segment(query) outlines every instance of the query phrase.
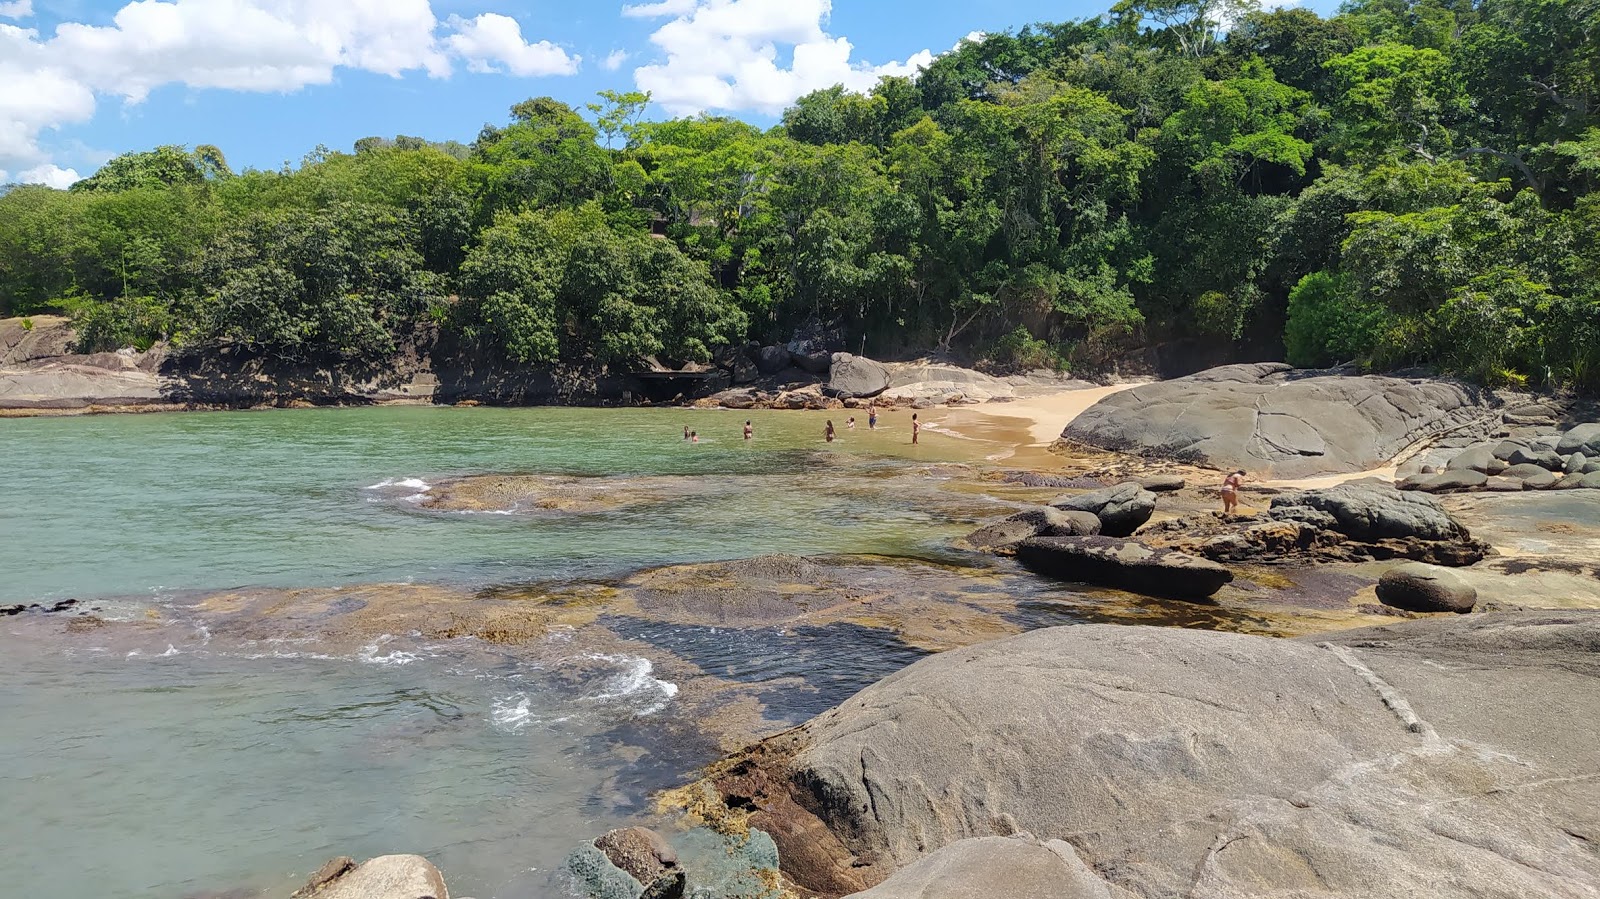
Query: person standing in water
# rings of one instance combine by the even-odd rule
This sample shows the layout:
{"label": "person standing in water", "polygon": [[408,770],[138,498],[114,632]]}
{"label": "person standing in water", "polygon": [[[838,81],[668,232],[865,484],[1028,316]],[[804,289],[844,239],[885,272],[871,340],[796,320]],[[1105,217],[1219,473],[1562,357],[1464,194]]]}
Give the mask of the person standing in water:
{"label": "person standing in water", "polygon": [[751,420],[747,420],[744,424],[743,431],[743,439],[746,441],[750,441],[753,437],[753,426]]}
{"label": "person standing in water", "polygon": [[826,422],[825,433],[825,440],[830,443],[835,440],[835,429],[833,421],[829,420]]}
{"label": "person standing in water", "polygon": [[915,445],[919,444],[919,439],[921,426],[917,412],[912,414],[912,436],[911,443]]}
{"label": "person standing in water", "polygon": [[875,430],[877,422],[877,412],[875,404],[869,402],[867,409],[868,417],[869,430]]}
{"label": "person standing in water", "polygon": [[1238,496],[1246,472],[1241,469],[1228,474],[1221,488],[1221,494],[1224,507],[1223,512],[1224,516],[1235,514],[1238,504]]}
{"label": "person standing in water", "polygon": [[688,442],[691,438],[691,432],[689,426],[684,426],[683,433],[683,439]]}

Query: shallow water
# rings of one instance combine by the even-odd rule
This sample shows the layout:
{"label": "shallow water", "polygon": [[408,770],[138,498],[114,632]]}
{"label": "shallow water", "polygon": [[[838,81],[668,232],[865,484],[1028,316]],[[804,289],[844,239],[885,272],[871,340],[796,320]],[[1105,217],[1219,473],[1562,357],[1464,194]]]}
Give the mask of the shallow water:
{"label": "shallow water", "polygon": [[[50,899],[190,896],[235,890],[283,897],[329,856],[421,852],[441,865],[454,893],[482,898],[549,895],[548,873],[574,843],[642,811],[645,795],[711,758],[716,748],[679,726],[675,685],[642,657],[549,645],[514,654],[468,640],[426,644],[404,633],[349,653],[282,641],[228,646],[200,632],[62,634],[61,617],[0,618],[0,734],[8,814],[0,817],[0,880],[18,895]],[[184,593],[240,587],[412,582],[471,587],[614,575],[650,565],[785,552],[937,557],[989,500],[944,492],[930,463],[981,459],[997,446],[930,434],[914,449],[892,414],[884,432],[844,431],[832,447],[820,441],[823,414],[642,410],[382,408],[0,421],[0,451],[14,466],[0,525],[0,603],[83,598],[111,617],[165,616]],[[790,718],[818,712],[922,654],[883,632],[854,626],[739,633],[614,618],[614,631],[673,653],[714,676],[758,687]],[[600,514],[493,515],[427,512],[415,500],[441,478],[488,472],[628,477],[677,476],[690,483],[683,496],[647,508]],[[757,441],[738,438],[745,417],[756,419]],[[680,440],[684,425],[702,432],[699,445]]]}

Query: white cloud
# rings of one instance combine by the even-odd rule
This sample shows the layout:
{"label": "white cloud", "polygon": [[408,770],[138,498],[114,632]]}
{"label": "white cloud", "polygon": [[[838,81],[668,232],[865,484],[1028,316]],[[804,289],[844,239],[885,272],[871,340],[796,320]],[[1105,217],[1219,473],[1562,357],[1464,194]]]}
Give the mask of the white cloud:
{"label": "white cloud", "polygon": [[568,55],[564,49],[547,41],[528,43],[523,39],[519,23],[510,17],[498,14],[483,14],[469,21],[453,16],[449,24],[457,31],[446,40],[454,54],[466,60],[470,69],[479,72],[505,71],[521,77],[574,74],[577,70],[582,58]]}
{"label": "white cloud", "polygon": [[698,0],[659,0],[659,2],[624,6],[622,12],[623,17],[640,18],[656,18],[670,16],[679,16],[689,14],[695,10]]}
{"label": "white cloud", "polygon": [[617,71],[626,62],[630,55],[627,51],[619,50],[614,50],[605,59],[602,66],[608,71]]}
{"label": "white cloud", "polygon": [[4,171],[0,171],[0,184],[41,184],[60,189],[65,189],[82,178],[76,170],[59,168],[52,164],[45,164],[17,173],[13,176]]}
{"label": "white cloud", "polygon": [[[432,77],[449,77],[453,55],[475,70],[503,70],[522,76],[573,73],[580,61],[549,41],[526,42],[515,19],[491,14],[439,23],[428,0],[133,0],[119,9],[108,26],[63,22],[47,40],[35,30],[0,23],[0,169],[36,171],[51,161],[39,143],[42,133],[92,119],[97,96],[110,95],[137,104],[162,85],[249,91],[290,91],[331,82],[340,67],[398,77],[418,70]],[[31,0],[0,0],[0,17],[31,14]]]}
{"label": "white cloud", "polygon": [[[875,66],[852,60],[853,47],[846,38],[829,36],[823,26],[831,10],[831,0],[667,0],[646,6],[624,7],[624,15],[671,17],[650,38],[666,55],[665,61],[635,69],[635,83],[673,114],[688,114],[711,109],[776,114],[802,94],[839,84],[856,91],[869,90],[882,76],[911,74],[930,63],[935,56],[926,49],[904,61]],[[779,46],[791,49],[790,65],[786,68],[779,64]]]}

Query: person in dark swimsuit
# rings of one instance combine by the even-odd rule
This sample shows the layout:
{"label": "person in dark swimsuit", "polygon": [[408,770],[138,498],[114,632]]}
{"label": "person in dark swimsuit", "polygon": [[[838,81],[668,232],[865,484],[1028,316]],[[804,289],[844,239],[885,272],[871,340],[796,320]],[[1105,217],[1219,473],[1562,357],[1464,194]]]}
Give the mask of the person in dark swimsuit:
{"label": "person in dark swimsuit", "polygon": [[835,440],[835,427],[831,420],[828,420],[825,428],[825,440],[830,443]]}
{"label": "person in dark swimsuit", "polygon": [[912,420],[912,436],[911,443],[916,446],[919,442],[921,426],[917,413],[913,413]]}

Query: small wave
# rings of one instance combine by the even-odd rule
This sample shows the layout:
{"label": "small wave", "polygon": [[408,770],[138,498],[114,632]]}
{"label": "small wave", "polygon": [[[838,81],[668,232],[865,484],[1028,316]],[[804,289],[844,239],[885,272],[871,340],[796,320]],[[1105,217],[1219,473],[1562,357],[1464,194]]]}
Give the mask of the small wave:
{"label": "small wave", "polygon": [[493,700],[491,708],[491,721],[494,726],[513,733],[519,733],[533,718],[530,708],[530,699],[524,692]]}
{"label": "small wave", "polygon": [[180,651],[173,644],[169,643],[168,649],[157,657],[172,657],[180,654]]}
{"label": "small wave", "polygon": [[664,709],[677,694],[679,690],[677,684],[653,677],[653,664],[650,660],[640,657],[597,654],[585,654],[585,658],[602,661],[622,666],[623,671],[607,679],[599,692],[588,698],[600,702],[638,698],[646,701],[646,705],[637,710],[636,714],[641,716],[653,714]]}
{"label": "small wave", "polygon": [[389,478],[363,489],[374,490],[396,487],[402,487],[417,490],[426,490],[432,488],[426,482],[419,478]]}
{"label": "small wave", "polygon": [[419,656],[415,653],[397,650],[384,654],[380,654],[380,648],[395,638],[390,635],[383,635],[373,642],[363,647],[358,655],[358,659],[364,663],[387,667],[395,667],[410,664],[418,660]]}

